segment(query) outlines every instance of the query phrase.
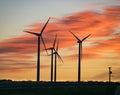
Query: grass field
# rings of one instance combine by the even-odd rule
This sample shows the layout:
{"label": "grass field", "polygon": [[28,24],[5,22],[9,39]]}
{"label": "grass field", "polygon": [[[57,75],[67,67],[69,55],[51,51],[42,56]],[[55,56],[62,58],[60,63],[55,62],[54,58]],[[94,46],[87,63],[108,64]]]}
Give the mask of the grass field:
{"label": "grass field", "polygon": [[52,82],[54,83],[48,82],[20,82],[4,81],[0,81],[0,95],[114,95],[116,87],[119,86],[120,86],[120,83],[115,83],[99,82],[79,82],[81,83],[73,82],[58,82],[56,83]]}

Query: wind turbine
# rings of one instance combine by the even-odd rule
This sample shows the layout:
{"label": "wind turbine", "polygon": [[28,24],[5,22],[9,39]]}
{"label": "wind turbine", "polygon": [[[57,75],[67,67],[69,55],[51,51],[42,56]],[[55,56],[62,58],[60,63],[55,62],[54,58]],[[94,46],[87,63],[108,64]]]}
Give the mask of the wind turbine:
{"label": "wind turbine", "polygon": [[54,82],[56,82],[57,70],[57,56],[59,60],[63,63],[64,63],[61,57],[58,52],[58,46],[59,42],[58,41],[57,46],[55,52],[53,54],[55,55],[55,59],[54,62],[55,60],[54,67]]}
{"label": "wind turbine", "polygon": [[37,62],[37,82],[39,82],[40,78],[40,39],[41,39],[45,48],[46,51],[46,48],[45,43],[42,36],[43,32],[47,25],[50,19],[51,18],[49,18],[41,30],[40,33],[36,33],[27,31],[23,31],[31,34],[32,34],[38,37],[38,49]]}
{"label": "wind turbine", "polygon": [[55,46],[56,42],[57,34],[56,34],[53,44],[53,46],[49,48],[46,48],[46,50],[51,50],[51,83],[53,80],[53,51],[55,50]]}
{"label": "wind turbine", "polygon": [[74,34],[70,31],[70,33],[76,38],[78,45],[79,43],[78,56],[78,82],[82,81],[81,80],[81,64],[82,52],[82,42],[88,38],[91,34],[89,34],[89,35],[85,37],[81,40]]}
{"label": "wind turbine", "polygon": [[112,72],[111,67],[107,68],[109,69],[109,82],[111,82],[111,76]]}

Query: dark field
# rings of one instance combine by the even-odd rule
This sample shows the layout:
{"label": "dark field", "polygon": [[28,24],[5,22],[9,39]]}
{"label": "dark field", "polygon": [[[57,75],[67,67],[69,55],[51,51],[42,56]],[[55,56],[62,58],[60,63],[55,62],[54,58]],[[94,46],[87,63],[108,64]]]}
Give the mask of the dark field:
{"label": "dark field", "polygon": [[111,82],[113,83],[103,82],[79,82],[81,83],[73,82],[55,82],[57,83],[51,82],[53,83],[49,82],[33,82],[29,81],[15,82],[11,81],[1,80],[0,83],[0,95],[115,95],[115,91],[116,87],[120,86],[120,83],[115,83]]}

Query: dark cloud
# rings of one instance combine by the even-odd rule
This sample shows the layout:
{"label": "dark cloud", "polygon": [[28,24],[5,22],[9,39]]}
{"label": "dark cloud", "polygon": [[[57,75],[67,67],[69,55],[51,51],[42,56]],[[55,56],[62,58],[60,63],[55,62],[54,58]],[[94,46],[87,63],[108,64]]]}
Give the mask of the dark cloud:
{"label": "dark cloud", "polygon": [[7,46],[3,46],[5,47],[0,47],[0,53],[15,53],[20,51],[24,49],[24,47],[17,47]]}

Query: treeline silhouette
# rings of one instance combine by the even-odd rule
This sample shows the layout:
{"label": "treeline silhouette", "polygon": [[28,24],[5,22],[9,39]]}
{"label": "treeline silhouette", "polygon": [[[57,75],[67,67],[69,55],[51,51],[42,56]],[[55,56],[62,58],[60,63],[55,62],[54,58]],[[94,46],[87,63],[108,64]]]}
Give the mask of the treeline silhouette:
{"label": "treeline silhouette", "polygon": [[20,81],[4,80],[0,80],[0,95],[33,95],[37,94],[38,95],[114,95],[116,87],[120,86],[120,83],[118,82],[96,82],[98,81],[94,82],[93,81],[85,82],[43,82],[45,81],[41,82],[27,81]]}

